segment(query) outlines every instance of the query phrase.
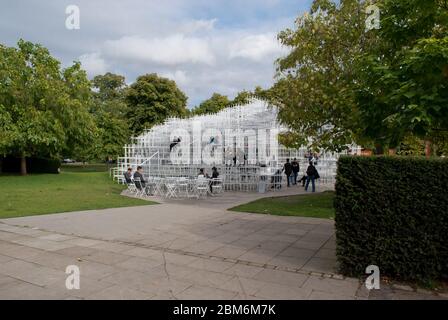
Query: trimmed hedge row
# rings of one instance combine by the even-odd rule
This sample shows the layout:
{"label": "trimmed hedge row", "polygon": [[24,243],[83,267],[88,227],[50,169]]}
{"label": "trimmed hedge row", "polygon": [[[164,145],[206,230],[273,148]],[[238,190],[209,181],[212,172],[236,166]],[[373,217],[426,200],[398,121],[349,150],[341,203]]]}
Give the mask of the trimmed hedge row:
{"label": "trimmed hedge row", "polygon": [[[26,158],[27,168],[27,173],[58,173],[61,166],[60,160],[55,159],[33,158]],[[20,159],[13,157],[8,157],[0,159],[2,164],[1,172],[5,172],[12,173],[16,173],[20,172]]]}
{"label": "trimmed hedge row", "polygon": [[448,160],[401,157],[341,157],[338,162],[335,202],[335,220],[337,244],[336,252],[341,272],[349,276],[364,276],[367,265],[378,265],[381,274],[397,279],[426,282],[448,278]]}

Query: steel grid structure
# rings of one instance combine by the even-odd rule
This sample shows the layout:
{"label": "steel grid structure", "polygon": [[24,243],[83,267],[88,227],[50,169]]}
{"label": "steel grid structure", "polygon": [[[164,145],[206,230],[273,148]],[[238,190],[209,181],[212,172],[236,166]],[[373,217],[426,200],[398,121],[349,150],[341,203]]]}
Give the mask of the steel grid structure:
{"label": "steel grid structure", "polygon": [[[169,118],[162,124],[147,130],[139,136],[134,138],[132,144],[124,146],[124,157],[119,157],[117,167],[112,174],[116,181],[123,183],[123,174],[129,166],[135,170],[137,166],[142,166],[146,176],[151,177],[197,177],[200,168],[204,168],[205,172],[211,174],[211,168],[216,166],[224,182],[225,190],[235,190],[254,191],[258,189],[261,181],[270,182],[274,173],[281,169],[287,158],[292,159],[297,158],[300,164],[300,175],[305,171],[309,161],[309,153],[306,146],[296,149],[287,148],[278,142],[278,134],[287,130],[277,120],[277,108],[258,98],[252,98],[247,104],[230,106],[214,114],[195,116],[188,118]],[[322,152],[318,156],[316,167],[321,177],[320,183],[333,183],[336,172],[336,161],[341,153],[329,152]],[[353,145],[350,149],[352,153],[360,154],[360,147]],[[287,183],[284,176],[283,184]]]}

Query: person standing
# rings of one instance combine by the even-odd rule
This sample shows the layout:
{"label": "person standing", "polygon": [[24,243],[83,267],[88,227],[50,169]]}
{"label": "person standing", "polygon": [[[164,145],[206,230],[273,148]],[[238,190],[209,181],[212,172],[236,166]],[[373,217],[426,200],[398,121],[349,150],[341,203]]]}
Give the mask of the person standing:
{"label": "person standing", "polygon": [[310,181],[311,181],[312,185],[312,192],[315,192],[315,180],[318,176],[318,174],[317,170],[313,164],[313,163],[314,162],[310,161],[306,173],[307,175],[307,179],[305,187],[305,192],[306,190],[307,192]]}
{"label": "person standing", "polygon": [[287,187],[290,187],[290,180],[292,176],[292,172],[293,172],[291,163],[290,163],[289,159],[286,159],[286,163],[284,165],[283,170],[285,173],[287,180]]}
{"label": "person standing", "polygon": [[294,159],[291,163],[292,167],[293,179],[292,178],[293,185],[295,185],[297,184],[297,180],[298,174],[300,170],[300,167],[298,162],[296,158],[294,158]]}

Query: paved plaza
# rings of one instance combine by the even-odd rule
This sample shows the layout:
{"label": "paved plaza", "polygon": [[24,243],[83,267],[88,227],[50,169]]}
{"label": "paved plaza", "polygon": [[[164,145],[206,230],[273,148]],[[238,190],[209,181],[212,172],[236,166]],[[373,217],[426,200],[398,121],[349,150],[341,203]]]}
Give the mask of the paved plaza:
{"label": "paved plaza", "polygon": [[[264,196],[259,194],[241,193],[227,193],[219,197],[202,200],[170,200],[156,205],[65,213],[0,220],[0,299],[382,299],[446,299],[447,295],[421,290],[416,291],[408,287],[383,284],[381,290],[367,291],[361,280],[340,276],[337,271],[333,220],[296,217],[286,217],[226,211],[227,208]],[[68,290],[65,285],[67,276],[65,272],[67,265],[77,265],[80,269],[80,289]],[[297,188],[291,189],[275,195],[298,193]]]}

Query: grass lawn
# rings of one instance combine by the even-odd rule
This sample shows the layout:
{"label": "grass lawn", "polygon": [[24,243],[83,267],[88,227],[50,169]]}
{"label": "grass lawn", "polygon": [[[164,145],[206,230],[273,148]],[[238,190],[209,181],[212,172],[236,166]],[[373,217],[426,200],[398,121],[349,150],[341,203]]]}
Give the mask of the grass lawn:
{"label": "grass lawn", "polygon": [[0,218],[4,218],[73,211],[144,205],[153,204],[152,202],[120,196],[120,192],[126,187],[114,183],[109,177],[108,172],[90,172],[91,167],[87,170],[72,170],[66,173],[63,166],[61,174],[38,174],[25,176],[9,175],[0,175]]}
{"label": "grass lawn", "polygon": [[300,195],[265,198],[257,200],[229,209],[232,211],[257,213],[287,216],[297,216],[334,219],[334,214],[333,201],[334,195],[334,191],[326,191],[321,193],[312,193]]}

